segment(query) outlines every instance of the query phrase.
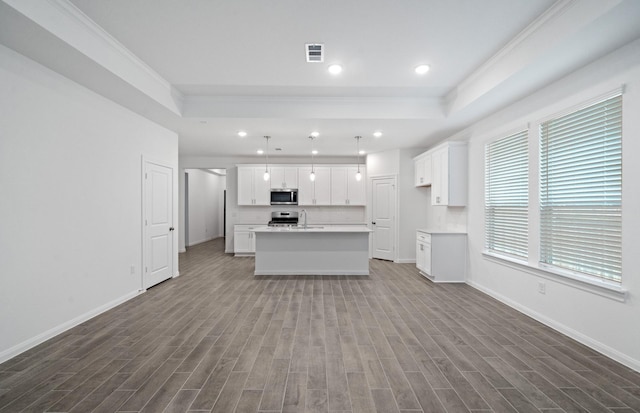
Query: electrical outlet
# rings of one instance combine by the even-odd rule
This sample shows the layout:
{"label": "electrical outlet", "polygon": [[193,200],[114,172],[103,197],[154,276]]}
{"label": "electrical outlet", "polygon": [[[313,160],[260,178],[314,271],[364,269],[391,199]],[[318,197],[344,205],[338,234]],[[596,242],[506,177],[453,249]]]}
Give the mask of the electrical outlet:
{"label": "electrical outlet", "polygon": [[546,294],[546,284],[543,282],[539,282],[538,285],[538,292],[541,294]]}

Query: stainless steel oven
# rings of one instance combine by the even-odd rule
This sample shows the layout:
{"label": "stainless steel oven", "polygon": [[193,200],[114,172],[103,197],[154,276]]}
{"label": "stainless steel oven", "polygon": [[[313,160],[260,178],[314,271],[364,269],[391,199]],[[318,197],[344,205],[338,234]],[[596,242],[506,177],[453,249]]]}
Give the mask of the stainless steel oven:
{"label": "stainless steel oven", "polygon": [[298,205],[298,189],[271,189],[270,196],[270,205]]}
{"label": "stainless steel oven", "polygon": [[279,227],[294,227],[298,225],[298,220],[299,216],[298,212],[294,211],[275,211],[277,212],[272,212],[271,219],[268,224],[268,226]]}

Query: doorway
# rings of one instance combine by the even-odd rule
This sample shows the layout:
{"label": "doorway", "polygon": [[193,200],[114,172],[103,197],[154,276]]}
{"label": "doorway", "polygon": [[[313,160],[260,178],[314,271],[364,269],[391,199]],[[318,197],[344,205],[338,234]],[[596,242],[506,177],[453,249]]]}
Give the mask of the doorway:
{"label": "doorway", "polygon": [[189,174],[187,171],[185,174],[185,211],[185,223],[184,227],[185,241],[185,248],[190,245],[189,242],[189,210],[190,212],[189,203]]}
{"label": "doorway", "polygon": [[225,235],[226,217],[226,169],[212,169],[195,168],[184,170],[185,174],[184,183],[184,232],[185,249],[196,245]]}
{"label": "doorway", "polygon": [[173,276],[174,227],[173,222],[173,168],[162,163],[143,160],[144,165],[143,172],[143,258],[142,289],[145,290]]}
{"label": "doorway", "polygon": [[372,214],[371,212],[373,234],[372,235],[372,258],[394,261],[396,252],[396,177],[379,177],[377,178],[372,178]]}

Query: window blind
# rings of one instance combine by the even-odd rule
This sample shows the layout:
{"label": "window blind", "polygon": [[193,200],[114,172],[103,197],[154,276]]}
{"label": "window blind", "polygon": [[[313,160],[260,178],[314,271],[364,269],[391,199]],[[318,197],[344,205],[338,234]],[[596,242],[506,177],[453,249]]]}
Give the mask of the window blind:
{"label": "window blind", "polygon": [[528,147],[527,130],[499,139],[486,145],[485,150],[485,248],[491,252],[523,258],[527,258],[528,254]]}
{"label": "window blind", "polygon": [[570,114],[541,123],[540,189],[541,227],[541,263],[621,283],[621,249],[622,155],[622,96],[618,95]]}

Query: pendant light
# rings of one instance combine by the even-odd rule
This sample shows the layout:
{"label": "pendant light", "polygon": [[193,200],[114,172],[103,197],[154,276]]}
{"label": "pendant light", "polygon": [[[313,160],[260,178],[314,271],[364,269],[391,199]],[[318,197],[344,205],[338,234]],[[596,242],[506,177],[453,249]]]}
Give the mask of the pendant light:
{"label": "pendant light", "polygon": [[360,165],[359,162],[360,153],[359,148],[359,140],[363,137],[359,136],[355,136],[355,138],[357,142],[357,155],[358,167],[357,172],[355,176],[356,180],[359,181],[362,179],[362,175],[359,168]]}
{"label": "pendant light", "polygon": [[270,136],[264,136],[264,137],[266,140],[266,146],[265,157],[266,155],[265,171],[263,177],[264,180],[267,181],[270,179],[270,174],[268,168],[268,141],[269,143]]}
{"label": "pendant light", "polygon": [[315,172],[314,169],[314,157],[313,142],[314,136],[309,136],[309,138],[311,142],[311,171],[309,177],[310,181],[314,182],[316,178]]}

